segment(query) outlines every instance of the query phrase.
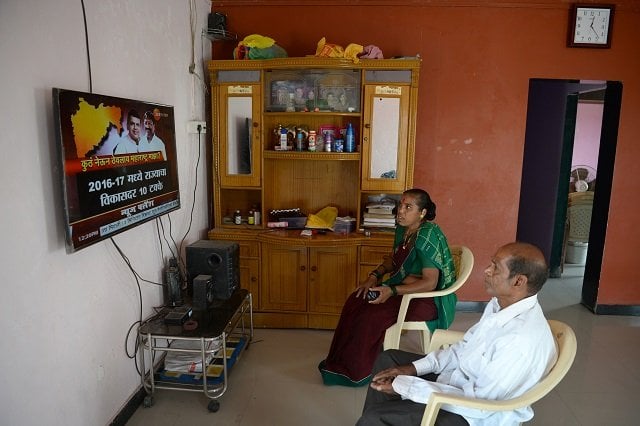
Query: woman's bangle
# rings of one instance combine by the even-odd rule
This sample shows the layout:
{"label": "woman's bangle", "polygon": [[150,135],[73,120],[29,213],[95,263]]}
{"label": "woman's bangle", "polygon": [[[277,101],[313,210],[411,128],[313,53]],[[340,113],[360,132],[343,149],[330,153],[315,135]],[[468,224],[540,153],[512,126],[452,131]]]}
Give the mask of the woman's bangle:
{"label": "woman's bangle", "polygon": [[[378,265],[370,274],[370,275],[372,274],[376,276],[378,278],[382,278],[386,273],[387,272],[385,267],[384,266],[384,265]],[[379,272],[379,268],[382,266],[383,270],[383,273]]]}
{"label": "woman's bangle", "polygon": [[390,286],[390,288],[392,292],[392,296],[397,296],[398,293],[397,292],[396,286]]}

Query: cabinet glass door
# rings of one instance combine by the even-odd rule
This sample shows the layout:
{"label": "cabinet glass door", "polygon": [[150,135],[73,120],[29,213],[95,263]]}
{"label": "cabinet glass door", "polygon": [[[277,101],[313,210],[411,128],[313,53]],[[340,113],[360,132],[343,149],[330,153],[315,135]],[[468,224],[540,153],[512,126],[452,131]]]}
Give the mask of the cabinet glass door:
{"label": "cabinet glass door", "polygon": [[409,104],[409,87],[398,85],[372,85],[365,85],[365,103],[362,150],[363,159],[362,176],[362,190],[391,191],[401,191],[405,189],[406,175],[406,163],[408,136]]}
{"label": "cabinet glass door", "polygon": [[219,87],[220,103],[220,114],[219,118],[220,132],[220,150],[219,154],[221,171],[220,177],[222,186],[260,186],[260,126],[259,119],[260,89],[259,85],[249,84],[224,84]]}

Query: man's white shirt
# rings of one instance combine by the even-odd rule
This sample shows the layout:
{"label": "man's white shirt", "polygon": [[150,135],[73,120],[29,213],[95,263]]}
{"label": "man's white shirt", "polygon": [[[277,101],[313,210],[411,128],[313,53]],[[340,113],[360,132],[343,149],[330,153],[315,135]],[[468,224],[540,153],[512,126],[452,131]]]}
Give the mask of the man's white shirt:
{"label": "man's white shirt", "polygon": [[[432,391],[493,400],[502,400],[520,396],[546,376],[557,360],[557,346],[535,294],[501,310],[495,297],[488,303],[480,320],[465,333],[463,340],[446,349],[433,352],[413,363],[419,376],[431,373],[439,374],[437,381],[432,382],[413,376],[398,376],[393,382],[393,389],[405,399],[426,404]],[[530,420],[533,416],[532,408],[527,407],[513,411],[493,412],[445,405],[444,409],[464,416],[471,425],[512,425]]]}

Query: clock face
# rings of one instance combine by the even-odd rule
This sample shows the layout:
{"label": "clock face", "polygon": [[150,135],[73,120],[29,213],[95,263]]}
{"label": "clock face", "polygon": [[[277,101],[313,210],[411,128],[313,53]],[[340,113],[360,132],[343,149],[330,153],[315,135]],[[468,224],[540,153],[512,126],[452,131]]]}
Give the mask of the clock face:
{"label": "clock face", "polygon": [[586,44],[607,45],[608,41],[609,28],[611,16],[611,10],[607,8],[585,7],[578,7],[576,10],[574,35],[573,42],[576,44]]}

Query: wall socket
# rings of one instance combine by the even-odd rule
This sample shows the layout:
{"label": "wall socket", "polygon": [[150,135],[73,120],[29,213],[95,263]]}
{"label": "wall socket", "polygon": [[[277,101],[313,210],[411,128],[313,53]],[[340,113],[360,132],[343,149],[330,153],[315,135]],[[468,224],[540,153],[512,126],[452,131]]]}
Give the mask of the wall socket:
{"label": "wall socket", "polygon": [[[199,134],[197,133],[205,134],[207,129],[206,122],[204,121],[188,121],[187,124],[187,132],[190,134]],[[200,124],[201,128],[200,132],[198,131],[198,127]]]}

